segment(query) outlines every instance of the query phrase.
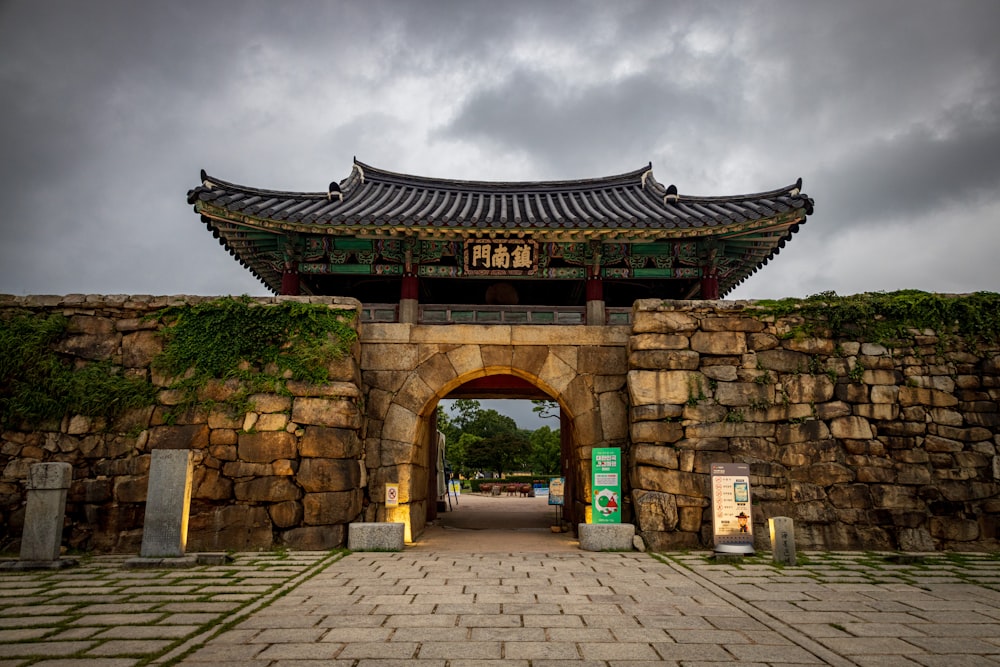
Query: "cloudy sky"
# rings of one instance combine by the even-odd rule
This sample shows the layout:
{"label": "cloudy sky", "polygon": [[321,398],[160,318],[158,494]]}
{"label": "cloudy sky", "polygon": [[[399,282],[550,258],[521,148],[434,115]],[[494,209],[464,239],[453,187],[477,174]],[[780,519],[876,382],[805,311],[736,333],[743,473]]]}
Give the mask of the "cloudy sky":
{"label": "cloudy sky", "polygon": [[348,175],[353,157],[392,171],[475,180],[575,179],[622,173],[652,162],[656,178],[692,195],[742,194],[785,186],[800,176],[817,209],[779,257],[732,293],[729,298],[767,298],[914,288],[940,292],[1000,291],[1000,3],[990,0],[880,0],[817,2],[528,1],[198,2],[0,0],[0,147],[0,293],[267,294],[212,238],[184,200],[202,168],[224,180],[262,188],[317,191]]}

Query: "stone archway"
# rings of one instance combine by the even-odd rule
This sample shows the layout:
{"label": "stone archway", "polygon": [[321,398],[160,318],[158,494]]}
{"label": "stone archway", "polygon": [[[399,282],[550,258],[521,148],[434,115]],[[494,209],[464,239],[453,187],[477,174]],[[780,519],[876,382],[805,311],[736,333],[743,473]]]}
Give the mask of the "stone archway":
{"label": "stone archway", "polygon": [[[406,525],[406,540],[411,541],[423,532],[427,513],[428,479],[434,469],[429,463],[431,418],[437,403],[454,389],[476,378],[494,375],[510,375],[529,382],[559,403],[574,444],[566,475],[573,489],[571,512],[582,517],[589,493],[589,455],[591,447],[626,446],[628,430],[625,388],[626,362],[624,342],[615,330],[604,329],[603,336],[584,327],[367,325],[362,337],[362,372],[366,393],[365,461],[369,502],[364,517],[370,521],[400,521]],[[399,507],[386,508],[383,492],[386,483],[400,485]]]}

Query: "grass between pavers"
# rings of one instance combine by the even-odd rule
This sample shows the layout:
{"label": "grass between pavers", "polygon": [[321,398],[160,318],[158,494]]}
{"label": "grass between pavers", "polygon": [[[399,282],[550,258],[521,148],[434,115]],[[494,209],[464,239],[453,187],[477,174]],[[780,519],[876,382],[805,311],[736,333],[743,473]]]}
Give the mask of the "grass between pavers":
{"label": "grass between pavers", "polygon": [[[153,664],[166,666],[173,665],[217,635],[245,619],[252,612],[265,608],[349,553],[345,550],[330,551],[310,562],[297,567],[291,554],[283,551],[236,555],[234,563],[218,566],[203,566],[181,570],[169,569],[125,570],[121,568],[125,558],[78,557],[82,564],[77,569],[46,572],[8,572],[0,575],[0,606],[7,599],[31,598],[31,604],[22,605],[39,611],[37,623],[32,623],[31,615],[22,615],[16,625],[6,626],[3,621],[14,617],[0,616],[0,631],[43,629],[48,630],[43,636],[19,639],[10,634],[4,644],[24,647],[25,653],[16,653],[17,662],[24,667],[52,658],[93,660],[95,665],[111,657],[135,659],[137,667]],[[213,604],[213,598],[219,595],[222,581],[236,590],[251,585],[260,588],[248,573],[270,572],[283,581],[268,584],[241,601],[228,601],[235,607],[214,613],[212,620],[184,625],[198,626],[180,637],[142,640],[151,644],[151,651],[132,651],[102,655],[94,651],[111,642],[131,641],[116,637],[93,638],[110,627],[143,626],[158,627],[165,615],[185,612],[170,612],[160,608],[172,604]],[[112,625],[79,626],[78,622],[90,616],[87,609],[100,604],[124,607],[131,601],[126,593],[120,592],[135,584],[143,585],[136,607],[149,607],[143,612],[156,617],[133,623],[116,623]],[[199,588],[199,578],[206,581],[213,591],[201,594],[196,591],[171,596],[172,585],[189,588],[192,582]],[[155,601],[157,595],[150,591],[162,582],[163,601]],[[122,611],[111,615],[141,617],[137,612]],[[17,590],[30,589],[29,595],[19,596]],[[104,582],[98,586],[82,586],[95,581]],[[63,595],[61,588],[73,591],[71,596]],[[29,653],[31,645],[39,648],[39,653]],[[72,600],[69,604],[60,604],[59,599]],[[95,592],[81,592],[84,587]]]}
{"label": "grass between pavers", "polygon": [[1000,591],[1000,553],[958,552],[941,552],[914,554],[866,551],[862,552],[798,552],[796,565],[788,565],[772,562],[770,553],[765,552],[743,557],[739,562],[715,563],[712,552],[681,552],[651,554],[659,560],[667,560],[686,569],[700,569],[776,575],[780,573],[809,578],[823,584],[857,583],[858,577],[868,583],[905,583],[920,588],[926,588],[927,579],[938,577],[945,579],[953,578],[959,581]]}

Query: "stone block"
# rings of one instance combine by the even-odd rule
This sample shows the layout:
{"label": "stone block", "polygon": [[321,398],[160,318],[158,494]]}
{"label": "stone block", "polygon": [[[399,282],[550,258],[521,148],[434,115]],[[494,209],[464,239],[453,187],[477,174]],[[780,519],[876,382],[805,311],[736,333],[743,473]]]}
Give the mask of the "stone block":
{"label": "stone block", "polygon": [[20,554],[20,560],[28,562],[59,560],[61,546],[67,493],[72,481],[73,473],[72,466],[64,461],[55,463],[39,463],[29,466],[27,478],[27,496]]}
{"label": "stone block", "polygon": [[404,535],[405,523],[399,522],[391,523],[352,523],[348,525],[348,549],[352,551],[401,551],[404,547]]}
{"label": "stone block", "polygon": [[699,353],[713,355],[736,355],[743,354],[747,351],[746,336],[743,332],[708,332],[698,331],[691,336],[691,348]]}
{"label": "stone block", "polygon": [[766,325],[758,319],[753,317],[719,316],[717,317],[707,317],[702,320],[701,325],[701,330],[709,332],[760,332],[764,330]]}
{"label": "stone block", "polygon": [[678,450],[672,447],[660,445],[646,444],[633,444],[631,451],[631,461],[633,465],[647,465],[661,468],[672,469],[678,469]]}
{"label": "stone block", "polygon": [[[286,476],[269,475],[236,482],[234,486],[234,496],[238,501],[275,503],[298,499],[302,494],[300,488],[294,484],[292,480]],[[268,472],[272,472],[268,466]]]}
{"label": "stone block", "polygon": [[688,349],[690,345],[690,340],[687,336],[679,334],[639,334],[632,336],[629,340],[629,351],[633,352],[647,350],[677,350]]}
{"label": "stone block", "polygon": [[298,483],[308,492],[320,492],[343,491],[359,488],[360,482],[360,466],[357,460],[349,459],[305,458],[301,462],[297,477]]}
{"label": "stone block", "polygon": [[781,349],[776,349],[772,350],[760,350],[756,355],[758,365],[762,369],[789,373],[802,372],[808,369],[810,360],[809,355],[799,352]]}
{"label": "stone block", "polygon": [[832,420],[830,424],[830,430],[833,437],[847,439],[857,439],[868,440],[874,437],[869,422],[865,419],[861,417],[845,417],[836,418]]}
{"label": "stone block", "polygon": [[628,366],[633,369],[668,370],[697,370],[699,366],[700,354],[692,350],[644,350],[640,351],[633,351],[628,357]]}
{"label": "stone block", "polygon": [[304,523],[308,525],[322,525],[345,524],[355,520],[361,511],[362,501],[362,491],[358,490],[335,492],[307,493],[303,498]]}
{"label": "stone block", "polygon": [[628,383],[631,405],[638,406],[653,404],[669,404],[682,405],[691,400],[697,400],[710,394],[708,380],[703,374],[696,371],[665,371],[633,370],[628,373]]}
{"label": "stone block", "polygon": [[791,403],[821,403],[831,400],[834,395],[834,383],[825,375],[811,375],[804,374],[790,377],[784,381],[783,386]]}
{"label": "stone block", "polygon": [[636,527],[632,524],[592,524],[580,523],[578,527],[580,549],[588,551],[632,551]]}
{"label": "stone block", "polygon": [[675,311],[640,311],[634,312],[632,330],[633,334],[652,333],[676,333],[694,331],[699,327],[698,320],[689,314]]}
{"label": "stone block", "polygon": [[321,526],[305,526],[292,529],[284,532],[281,537],[283,543],[292,549],[314,551],[321,551],[341,547],[345,541],[343,525],[325,525]]}
{"label": "stone block", "polygon": [[759,405],[763,404],[770,405],[774,398],[774,389],[772,385],[759,384],[751,382],[724,382],[717,385],[715,392],[715,399],[720,405],[729,406],[746,406],[754,404]]}
{"label": "stone block", "polygon": [[640,531],[671,531],[676,529],[678,521],[678,510],[675,496],[660,492],[640,490],[633,490],[632,494],[634,511]]}
{"label": "stone block", "polygon": [[141,558],[171,558],[183,556],[186,548],[192,482],[193,462],[191,450],[161,449],[152,452],[142,540],[140,554]]}
{"label": "stone block", "polygon": [[812,355],[817,354],[830,355],[834,353],[835,347],[834,341],[828,338],[806,337],[799,338],[795,337],[785,340],[783,344],[787,349]]}
{"label": "stone block", "polygon": [[790,517],[771,517],[768,521],[773,562],[786,565],[796,565],[797,561],[795,545],[794,522]]}
{"label": "stone block", "polygon": [[343,400],[314,397],[296,397],[293,402],[292,420],[298,424],[324,426],[340,428],[359,429],[362,421],[360,411],[354,400]]}
{"label": "stone block", "polygon": [[297,451],[297,443],[294,435],[284,431],[263,431],[261,432],[240,434],[238,440],[238,455],[243,461],[253,463],[270,463],[279,459],[295,458]]}
{"label": "stone block", "polygon": [[356,458],[360,456],[362,449],[362,444],[357,431],[349,429],[310,426],[305,429],[299,445],[300,453],[303,457],[334,458]]}
{"label": "stone block", "polygon": [[647,421],[633,423],[630,430],[633,443],[671,443],[676,442],[682,439],[684,435],[684,430],[682,425],[678,422],[658,422]]}

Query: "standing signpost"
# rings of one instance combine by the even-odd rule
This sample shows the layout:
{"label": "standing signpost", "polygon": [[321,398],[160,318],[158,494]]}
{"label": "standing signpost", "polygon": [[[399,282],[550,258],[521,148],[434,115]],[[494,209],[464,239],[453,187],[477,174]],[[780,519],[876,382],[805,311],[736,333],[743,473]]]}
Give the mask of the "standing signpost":
{"label": "standing signpost", "polygon": [[716,553],[739,554],[753,554],[753,526],[751,514],[749,471],[749,465],[744,463],[712,463],[711,468],[711,478],[714,540]]}
{"label": "standing signpost", "polygon": [[591,522],[597,524],[621,522],[621,509],[620,505],[621,491],[621,450],[617,448],[593,448],[592,453],[592,518]]}

